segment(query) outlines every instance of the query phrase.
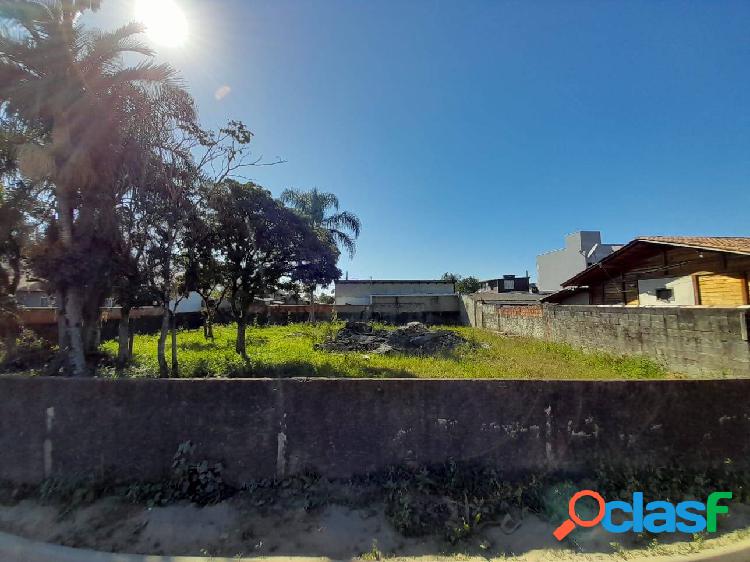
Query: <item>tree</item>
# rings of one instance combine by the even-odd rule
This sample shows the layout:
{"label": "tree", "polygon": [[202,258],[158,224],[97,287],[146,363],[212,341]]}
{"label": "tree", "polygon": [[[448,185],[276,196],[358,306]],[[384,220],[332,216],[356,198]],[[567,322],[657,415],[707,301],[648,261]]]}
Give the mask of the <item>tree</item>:
{"label": "tree", "polygon": [[24,213],[24,202],[20,200],[21,192],[17,191],[6,194],[0,183],[0,337],[4,344],[6,361],[13,357],[15,349],[16,338],[21,328],[19,320],[15,294],[22,275],[22,268],[23,252],[28,243],[30,228]]}
{"label": "tree", "polygon": [[456,283],[456,291],[460,294],[470,294],[478,292],[481,286],[480,280],[473,276],[469,276],[464,278],[459,279]]}
{"label": "tree", "polygon": [[256,296],[273,292],[288,281],[306,283],[329,283],[342,274],[336,266],[338,251],[334,246],[323,241],[305,220],[272,198],[270,192],[252,183],[241,184],[233,180],[227,180],[214,187],[209,198],[209,209],[221,234],[216,250],[223,264],[224,282],[233,317],[237,324],[236,352],[247,359],[245,334],[251,308]]}
{"label": "tree", "polygon": [[469,294],[477,292],[480,289],[481,285],[480,281],[475,277],[471,276],[466,277],[450,272],[446,272],[441,277],[442,280],[454,283],[456,292],[460,294]]}
{"label": "tree", "polygon": [[146,86],[171,87],[174,74],[170,66],[144,61],[128,68],[121,63],[124,52],[151,57],[153,52],[133,37],[143,29],[140,24],[129,24],[111,32],[86,31],[77,20],[82,10],[99,7],[97,1],[63,0],[46,2],[26,0],[15,1],[1,0],[0,16],[7,22],[0,34],[0,101],[3,111],[37,133],[34,140],[19,148],[19,163],[22,174],[46,183],[55,213],[49,220],[34,265],[52,284],[60,297],[65,322],[60,344],[61,350],[67,349],[73,373],[79,376],[90,373],[86,363],[86,353],[96,342],[100,306],[107,292],[112,263],[109,258],[117,241],[117,228],[114,211],[122,194],[117,192],[114,176],[127,150],[127,140],[122,137],[122,122],[137,118],[132,100],[148,98],[155,89]]}
{"label": "tree", "polygon": [[196,212],[191,219],[185,236],[184,251],[184,272],[185,291],[195,291],[203,300],[204,334],[204,339],[213,339],[213,324],[218,305],[223,301],[226,291],[226,287],[223,283],[225,279],[225,270],[224,265],[217,254],[217,249],[220,245],[221,232],[208,216]]}
{"label": "tree", "polygon": [[[316,187],[308,191],[304,191],[293,189],[284,190],[281,195],[281,201],[291,207],[313,227],[324,242],[331,243],[348,252],[350,258],[354,256],[356,248],[356,239],[360,235],[361,223],[357,216],[347,211],[339,211],[339,201],[336,195],[332,193],[321,192]],[[314,292],[316,285],[309,285],[304,288],[310,293],[310,321],[314,321]]]}
{"label": "tree", "polygon": [[332,305],[335,303],[335,299],[333,295],[324,293],[319,296],[319,302],[323,304],[327,304]]}

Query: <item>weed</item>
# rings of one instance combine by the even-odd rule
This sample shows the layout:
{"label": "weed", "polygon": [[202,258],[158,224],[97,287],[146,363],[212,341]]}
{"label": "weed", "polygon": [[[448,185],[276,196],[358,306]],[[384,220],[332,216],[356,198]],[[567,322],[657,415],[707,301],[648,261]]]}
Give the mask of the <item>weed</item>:
{"label": "weed", "polygon": [[221,463],[210,464],[205,460],[196,463],[192,459],[194,452],[194,445],[189,441],[179,445],[178,449],[173,458],[171,477],[169,481],[152,483],[135,483],[128,488],[125,494],[127,499],[134,503],[145,503],[150,506],[163,505],[179,500],[188,500],[199,505],[206,505],[219,502],[227,497],[231,492],[224,482],[222,477],[223,467]]}
{"label": "weed", "polygon": [[[603,353],[585,352],[568,345],[516,337],[508,338],[483,330],[467,327],[448,327],[470,342],[457,348],[454,353],[428,357],[350,353],[336,353],[315,349],[314,345],[332,337],[343,324],[330,322],[318,324],[255,325],[248,330],[248,354],[251,360],[245,361],[235,353],[236,328],[232,325],[215,325],[215,340],[204,340],[202,330],[181,331],[178,335],[180,375],[184,377],[292,377],[357,377],[480,378],[566,379],[661,378],[668,375],[656,362],[640,357],[622,357]],[[134,364],[123,373],[125,377],[156,377],[158,373],[156,350],[158,335],[139,335],[134,340]],[[107,341],[102,348],[112,356],[116,355],[117,341]],[[117,376],[113,368],[105,376]],[[167,357],[171,352],[167,341]]]}
{"label": "weed", "polygon": [[376,540],[373,540],[371,548],[367,551],[360,554],[358,558],[362,560],[371,561],[379,561],[383,559],[383,553],[378,549]]}

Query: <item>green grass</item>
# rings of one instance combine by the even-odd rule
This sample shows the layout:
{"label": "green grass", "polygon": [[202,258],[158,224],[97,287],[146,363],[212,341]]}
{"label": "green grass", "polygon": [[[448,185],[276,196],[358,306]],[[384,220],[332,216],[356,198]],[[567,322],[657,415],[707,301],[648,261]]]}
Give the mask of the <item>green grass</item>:
{"label": "green grass", "polygon": [[[205,341],[201,330],[183,331],[178,334],[178,354],[181,377],[259,377],[352,377],[484,378],[559,379],[654,379],[668,377],[666,370],[651,360],[640,357],[620,357],[602,353],[584,352],[567,345],[522,338],[508,338],[483,330],[466,327],[450,327],[470,342],[447,355],[427,357],[401,355],[385,356],[360,352],[338,353],[316,350],[312,347],[336,332],[343,324],[322,323],[316,325],[298,324],[249,328],[247,333],[249,362],[245,361],[234,352],[236,334],[234,326],[215,326],[215,341]],[[158,372],[157,353],[157,335],[138,335],[134,342],[135,365],[128,371],[128,376],[156,376]],[[103,343],[104,350],[114,355],[117,348],[115,340]],[[167,340],[167,357],[169,362],[171,346]]]}

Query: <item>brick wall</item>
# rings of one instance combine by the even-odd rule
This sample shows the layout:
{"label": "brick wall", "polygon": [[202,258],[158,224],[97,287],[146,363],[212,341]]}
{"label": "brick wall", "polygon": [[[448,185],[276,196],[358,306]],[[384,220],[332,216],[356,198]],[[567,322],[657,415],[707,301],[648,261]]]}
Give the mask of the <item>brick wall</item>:
{"label": "brick wall", "polygon": [[750,376],[750,343],[748,339],[748,325],[750,321],[750,310],[738,308],[691,308],[545,305],[517,310],[522,307],[498,307],[484,304],[476,322],[486,328],[511,334],[569,343],[579,347],[602,350],[620,354],[643,355],[658,360],[674,371],[693,375],[722,374],[733,376]]}

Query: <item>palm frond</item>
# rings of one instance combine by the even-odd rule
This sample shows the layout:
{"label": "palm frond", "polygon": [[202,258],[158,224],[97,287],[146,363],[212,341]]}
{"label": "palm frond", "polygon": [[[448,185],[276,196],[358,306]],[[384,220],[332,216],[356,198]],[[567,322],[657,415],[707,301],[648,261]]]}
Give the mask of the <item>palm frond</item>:
{"label": "palm frond", "polygon": [[337,229],[328,229],[328,233],[338,247],[343,248],[348,253],[350,258],[354,257],[356,250],[356,245],[354,239],[348,234]]}
{"label": "palm frond", "polygon": [[131,22],[111,32],[93,31],[89,33],[86,47],[87,53],[80,62],[81,66],[85,69],[97,70],[118,63],[122,54],[128,52],[137,53],[151,58],[155,51],[133,36],[145,31],[143,24],[136,22]]}
{"label": "palm frond", "polygon": [[134,66],[124,68],[116,71],[105,77],[104,82],[108,82],[112,85],[129,82],[134,83],[157,83],[175,85],[179,82],[177,73],[171,65],[164,63],[160,64],[156,64],[151,61],[143,61]]}
{"label": "palm frond", "polygon": [[327,228],[348,230],[348,231],[352,232],[354,239],[359,236],[361,228],[361,222],[357,216],[347,211],[343,211],[330,216],[325,219],[323,223]]}

